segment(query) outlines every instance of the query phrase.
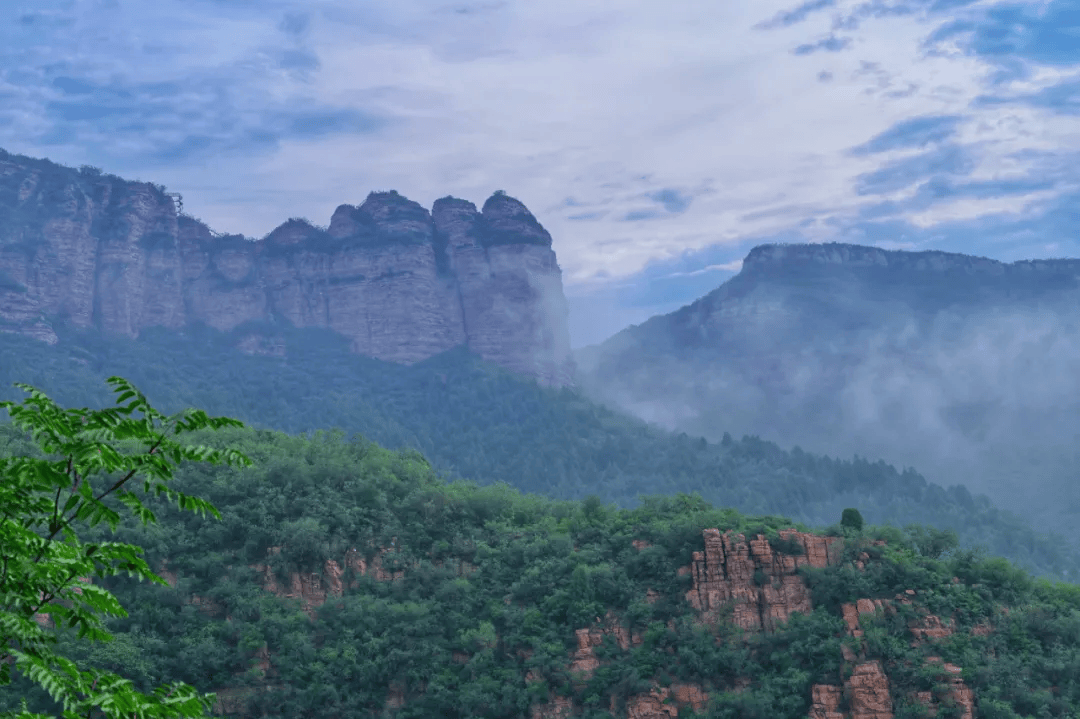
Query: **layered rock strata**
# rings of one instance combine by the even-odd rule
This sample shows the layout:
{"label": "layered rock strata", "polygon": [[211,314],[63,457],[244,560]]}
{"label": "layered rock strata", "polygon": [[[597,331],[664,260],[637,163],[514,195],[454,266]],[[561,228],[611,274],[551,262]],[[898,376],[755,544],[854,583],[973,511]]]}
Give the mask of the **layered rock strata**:
{"label": "layered rock strata", "polygon": [[448,196],[436,201],[431,212],[394,191],[371,193],[361,205],[339,205],[324,230],[300,219],[290,219],[257,242],[238,235],[221,236],[199,221],[180,213],[162,187],[69,168],[0,151],[0,328],[56,343],[52,323],[60,321],[131,337],[154,325],[178,330],[196,321],[236,335],[235,344],[244,352],[282,356],[288,351],[273,329],[274,323],[287,322],[294,326],[328,328],[349,338],[354,353],[408,365],[463,344],[483,359],[557,387],[573,383],[575,367],[570,353],[566,302],[551,237],[522,203],[498,191],[478,210],[473,203]]}
{"label": "layered rock strata", "polygon": [[731,608],[733,623],[745,631],[771,631],[788,619],[792,612],[808,612],[812,609],[810,596],[804,580],[796,571],[800,565],[823,567],[837,561],[836,537],[822,537],[790,530],[780,532],[781,539],[797,541],[804,552],[800,555],[791,555],[774,552],[767,539],[761,534],[748,542],[743,534],[721,533],[716,529],[703,530],[705,551],[694,553],[692,565],[679,569],[680,574],[692,574],[693,585],[686,595],[687,601],[701,614],[703,621],[716,626],[722,609]]}

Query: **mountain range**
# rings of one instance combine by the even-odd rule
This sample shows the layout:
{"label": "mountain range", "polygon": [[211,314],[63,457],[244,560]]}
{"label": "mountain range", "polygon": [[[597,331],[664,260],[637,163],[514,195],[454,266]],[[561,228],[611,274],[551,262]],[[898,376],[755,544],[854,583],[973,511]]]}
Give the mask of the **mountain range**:
{"label": "mountain range", "polygon": [[56,342],[55,321],[133,337],[153,325],[179,330],[196,321],[236,335],[237,346],[249,353],[279,354],[284,350],[275,328],[285,322],[297,327],[326,327],[349,338],[353,353],[409,364],[461,345],[484,359],[558,387],[572,382],[574,371],[566,322],[567,306],[550,236],[521,202],[496,191],[478,212],[473,203],[452,197],[438,199],[430,212],[394,191],[370,193],[361,205],[338,205],[325,229],[293,217],[259,240],[213,232],[207,225],[183,213],[162,185],[124,180],[89,167],[76,170],[50,162],[0,151],[0,328]]}

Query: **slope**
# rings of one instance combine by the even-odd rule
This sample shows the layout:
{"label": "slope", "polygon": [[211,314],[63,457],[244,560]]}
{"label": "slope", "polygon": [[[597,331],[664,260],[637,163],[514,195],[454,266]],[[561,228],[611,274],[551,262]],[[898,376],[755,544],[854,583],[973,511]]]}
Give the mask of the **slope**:
{"label": "slope", "polygon": [[956,531],[964,548],[983,544],[991,554],[1007,557],[1040,574],[1061,578],[1078,577],[1080,554],[1060,539],[1041,536],[1019,519],[959,486],[945,488],[929,482],[911,469],[900,472],[880,461],[831,459],[796,450],[786,451],[754,437],[716,442],[669,433],[593,403],[567,388],[552,390],[483,363],[459,349],[408,368],[352,355],[341,338],[322,330],[281,330],[289,343],[289,359],[247,356],[231,348],[232,337],[212,330],[179,334],[162,330],[146,332],[138,341],[61,328],[64,340],[54,347],[16,336],[0,346],[0,396],[17,400],[22,394],[10,385],[17,380],[40,387],[64,405],[99,407],[111,403],[103,378],[114,373],[131,379],[162,411],[173,412],[190,405],[291,434],[338,427],[393,448],[410,448],[422,452],[442,475],[485,482],[504,481],[521,490],[563,499],[581,499],[591,494],[624,507],[635,507],[640,495],[698,492],[707,501],[755,514],[781,514],[814,527],[834,523],[844,507],[859,506],[869,521],[903,526],[914,522]]}

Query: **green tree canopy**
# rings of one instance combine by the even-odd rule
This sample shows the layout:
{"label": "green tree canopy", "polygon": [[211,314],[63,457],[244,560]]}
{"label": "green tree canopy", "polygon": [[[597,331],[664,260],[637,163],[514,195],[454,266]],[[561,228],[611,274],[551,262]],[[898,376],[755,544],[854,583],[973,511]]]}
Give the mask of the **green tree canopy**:
{"label": "green tree canopy", "polygon": [[[50,459],[21,456],[0,458],[0,656],[0,685],[11,684],[12,668],[39,684],[62,708],[65,719],[93,716],[95,711],[115,719],[197,717],[209,710],[214,698],[178,681],[158,688],[152,697],[135,690],[131,681],[107,671],[80,667],[57,651],[55,630],[35,620],[40,615],[51,617],[56,627],[77,629],[79,640],[110,642],[113,637],[104,627],[100,615],[123,617],[127,614],[111,592],[93,584],[93,579],[125,572],[130,576],[165,584],[147,565],[138,546],[116,542],[80,543],[74,524],[87,522],[94,527],[104,520],[114,532],[122,517],[102,501],[111,495],[145,524],[157,522],[153,512],[143,505],[129,481],[142,474],[144,495],[165,496],[181,509],[221,516],[211,503],[169,488],[173,467],[184,460],[250,466],[251,460],[240,452],[182,445],[167,436],[203,429],[244,426],[240,421],[190,409],[168,417],[151,408],[144,395],[121,377],[110,377],[119,406],[98,411],[61,409],[42,392],[29,385],[16,384],[30,395],[21,405],[0,401],[18,428],[26,430]],[[29,713],[24,700],[21,713],[5,712],[1,718],[44,719],[47,715]]]}

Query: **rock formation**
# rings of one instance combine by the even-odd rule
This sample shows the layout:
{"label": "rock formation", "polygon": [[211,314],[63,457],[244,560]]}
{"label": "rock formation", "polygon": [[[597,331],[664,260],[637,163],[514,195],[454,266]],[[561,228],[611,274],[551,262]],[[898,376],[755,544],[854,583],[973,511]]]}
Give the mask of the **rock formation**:
{"label": "rock formation", "polygon": [[370,193],[362,205],[339,205],[325,230],[292,218],[260,240],[214,233],[204,223],[180,213],[161,187],[0,152],[0,330],[19,332],[55,344],[54,321],[135,337],[146,327],[161,326],[178,330],[195,321],[232,334],[244,352],[281,355],[288,351],[273,330],[274,323],[329,328],[349,338],[353,352],[407,365],[461,345],[486,360],[556,387],[574,383],[561,274],[548,233],[522,203],[498,191],[478,210],[471,202],[447,196],[436,201],[431,212],[393,191]]}
{"label": "rock formation", "polygon": [[774,552],[763,534],[748,542],[743,535],[727,532],[721,535],[718,529],[707,529],[703,531],[705,552],[694,552],[692,566],[679,569],[682,574],[692,573],[693,583],[685,598],[701,615],[704,620],[714,627],[719,620],[719,610],[729,607],[733,610],[732,622],[745,631],[770,631],[788,619],[792,612],[809,612],[812,608],[809,594],[804,581],[796,572],[798,566],[805,564],[815,567],[823,567],[836,561],[836,552],[829,550],[839,539],[786,530],[780,533],[782,539],[797,541],[804,551],[802,555],[788,555]]}

